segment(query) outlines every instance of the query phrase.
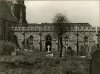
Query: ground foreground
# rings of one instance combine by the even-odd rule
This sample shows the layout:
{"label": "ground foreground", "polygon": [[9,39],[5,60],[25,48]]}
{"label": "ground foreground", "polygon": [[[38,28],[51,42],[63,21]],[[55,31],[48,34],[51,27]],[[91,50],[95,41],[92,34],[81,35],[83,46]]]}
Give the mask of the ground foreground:
{"label": "ground foreground", "polygon": [[70,57],[72,56],[65,55],[67,56],[63,58],[55,57],[48,57],[44,56],[47,54],[45,52],[35,51],[36,52],[32,51],[34,52],[27,52],[19,53],[19,55],[15,56],[8,55],[4,55],[0,56],[0,74],[89,74],[89,62],[88,58],[83,58],[76,56]]}

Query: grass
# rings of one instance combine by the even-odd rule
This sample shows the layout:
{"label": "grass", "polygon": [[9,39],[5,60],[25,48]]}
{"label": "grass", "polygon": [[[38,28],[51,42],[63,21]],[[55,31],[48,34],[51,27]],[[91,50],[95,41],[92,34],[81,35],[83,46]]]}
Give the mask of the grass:
{"label": "grass", "polygon": [[[1,49],[0,52],[1,55],[0,56],[0,74],[63,74],[61,73],[66,74],[66,73],[68,74],[72,73],[73,74],[89,74],[88,71],[89,67],[89,63],[86,61],[89,60],[85,58],[81,58],[77,56],[75,56],[71,57],[67,55],[65,58],[55,57],[51,58],[53,57],[46,57],[46,55],[47,53],[43,51],[40,52],[40,51],[34,49],[32,52],[26,51],[28,52],[23,51],[19,51],[18,55],[16,56],[11,56],[10,53],[14,50],[14,46],[10,43],[6,43],[2,42],[0,43],[0,47],[3,47],[1,48],[0,49]],[[3,54],[1,53],[3,52]],[[5,52],[7,53],[4,53]]]}
{"label": "grass", "polygon": [[[63,72],[65,74],[69,72],[69,73],[72,72],[72,74],[88,74],[88,73],[87,69],[89,65],[84,57],[84,59],[83,59],[79,57],[75,56],[77,57],[71,57],[67,56],[64,58],[60,58],[56,57],[52,58],[44,57],[45,56],[45,52],[39,52],[39,50],[36,54],[32,55],[31,56],[32,52],[31,52],[30,56],[29,53],[26,54],[27,56],[21,54],[16,56],[1,56],[0,59],[0,67],[2,67],[0,71],[5,71],[5,69],[7,73],[8,71],[8,74],[14,74],[14,71],[17,74],[60,74],[61,71],[61,73]],[[12,73],[9,73],[10,71]]]}

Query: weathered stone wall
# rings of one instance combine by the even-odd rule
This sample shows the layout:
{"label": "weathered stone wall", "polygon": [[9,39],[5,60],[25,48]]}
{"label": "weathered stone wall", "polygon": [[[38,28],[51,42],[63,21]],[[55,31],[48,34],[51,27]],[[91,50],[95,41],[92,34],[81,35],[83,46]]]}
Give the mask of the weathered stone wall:
{"label": "weathered stone wall", "polygon": [[[64,50],[66,47],[66,50],[68,46],[72,47],[73,50],[77,51],[77,45],[76,47],[77,41],[77,35],[76,37],[75,32],[66,32],[65,34],[64,32],[63,38],[63,42]],[[88,53],[92,52],[91,51],[91,47],[95,44],[93,37],[94,39],[95,34],[90,32],[79,32],[78,43],[79,41],[79,50],[81,50],[81,46],[84,46],[84,38],[86,35],[89,39],[89,42],[85,43],[87,44],[88,47],[89,45],[89,49]],[[58,47],[57,43],[58,43],[57,39],[57,35],[53,32],[41,32],[41,38],[42,46],[42,50],[45,50],[45,39],[47,35],[50,35],[52,39],[52,51],[57,51]],[[34,47],[39,50],[40,48],[40,43],[39,45],[40,41],[40,32],[25,32],[25,39],[26,39],[31,35],[35,38],[33,39]],[[15,32],[15,33],[18,37],[18,41],[20,44],[23,40],[24,36],[23,37],[23,32]],[[69,39],[70,40],[66,42],[66,41],[65,37],[68,36]]]}
{"label": "weathered stone wall", "polygon": [[[87,23],[69,23],[69,25],[73,25],[71,27],[67,26],[66,25],[66,32],[64,33],[62,37],[63,37],[63,49],[67,49],[69,46],[75,51],[77,51],[77,37],[76,33],[78,32],[78,39],[79,51],[81,51],[83,45],[83,47],[87,50],[85,51],[89,53],[86,54],[90,54],[91,50],[91,47],[96,44],[95,42],[95,38],[96,36],[94,32],[95,32],[95,28],[91,26]],[[25,31],[25,39],[27,39],[31,34],[34,38],[33,40],[34,46],[36,49],[40,49],[40,38],[41,36],[42,50],[46,50],[45,49],[46,36],[49,35],[50,35],[52,39],[51,43],[52,41],[52,51],[57,51],[58,49],[58,38],[55,32],[53,31],[55,30],[53,24],[51,23],[46,23],[42,24],[29,24],[28,27],[17,27],[12,29],[16,32],[14,33],[17,34],[19,43],[22,41],[23,41],[24,36],[22,35]],[[88,42],[84,41],[85,36],[86,37],[89,39],[86,41]],[[70,31],[67,31],[68,28],[72,28],[71,29]],[[77,31],[76,29],[76,25],[78,29]],[[68,37],[68,39],[65,38]],[[86,47],[88,48],[85,48]]]}

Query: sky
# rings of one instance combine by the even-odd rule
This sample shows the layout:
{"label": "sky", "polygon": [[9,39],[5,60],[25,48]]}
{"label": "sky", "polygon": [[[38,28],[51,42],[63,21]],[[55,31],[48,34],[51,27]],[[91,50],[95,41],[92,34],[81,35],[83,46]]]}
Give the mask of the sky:
{"label": "sky", "polygon": [[52,23],[55,15],[58,13],[61,13],[67,16],[68,20],[72,23],[88,23],[92,25],[93,26],[100,26],[100,20],[99,22],[100,18],[100,7],[99,3],[100,3],[98,0],[94,1],[25,1],[26,9],[26,18],[29,24],[30,23]]}

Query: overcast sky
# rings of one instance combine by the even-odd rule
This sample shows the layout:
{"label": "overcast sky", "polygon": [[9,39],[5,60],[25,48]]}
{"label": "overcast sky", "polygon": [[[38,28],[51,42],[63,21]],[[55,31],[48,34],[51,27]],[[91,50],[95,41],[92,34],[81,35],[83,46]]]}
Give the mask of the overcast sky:
{"label": "overcast sky", "polygon": [[100,26],[100,17],[98,16],[100,16],[99,12],[100,14],[99,9],[99,1],[25,1],[26,9],[26,16],[28,23],[43,23],[47,22],[48,23],[52,23],[54,17],[57,13],[61,13],[65,14],[68,18],[70,22],[75,23],[89,23],[94,26]]}

